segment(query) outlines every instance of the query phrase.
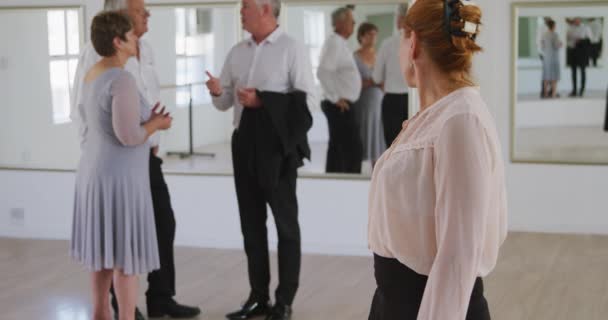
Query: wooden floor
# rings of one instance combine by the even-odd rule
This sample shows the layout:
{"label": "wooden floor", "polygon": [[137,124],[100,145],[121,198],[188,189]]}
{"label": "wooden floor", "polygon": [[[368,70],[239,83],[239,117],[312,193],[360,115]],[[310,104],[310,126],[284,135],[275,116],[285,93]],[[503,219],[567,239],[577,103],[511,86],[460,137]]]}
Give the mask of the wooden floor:
{"label": "wooden floor", "polygon": [[[571,235],[551,235],[512,233],[503,247],[497,268],[486,280],[486,292],[494,319],[503,320],[601,320],[608,319],[608,237]],[[63,241],[20,240],[0,238],[0,320],[30,319],[59,320],[90,320],[91,308],[88,277],[84,269],[68,258],[68,243]],[[356,257],[304,255],[300,289],[296,298],[294,320],[317,320],[366,319],[374,287],[371,257]],[[199,305],[204,309],[200,319],[223,319],[223,315],[238,305],[247,295],[246,265],[243,252],[238,251],[192,248],[177,248],[176,255],[178,274],[178,301],[185,303]],[[141,278],[141,292],[139,306],[145,308],[144,298],[145,279]],[[276,266],[273,270],[273,278],[276,279]],[[273,268],[277,264],[273,258]]]}

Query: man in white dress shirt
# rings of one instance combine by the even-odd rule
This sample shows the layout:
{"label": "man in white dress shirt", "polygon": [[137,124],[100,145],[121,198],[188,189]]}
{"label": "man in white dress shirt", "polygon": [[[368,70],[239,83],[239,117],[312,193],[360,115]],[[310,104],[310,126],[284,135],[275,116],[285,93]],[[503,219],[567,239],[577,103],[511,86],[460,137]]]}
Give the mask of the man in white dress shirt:
{"label": "man in white dress shirt", "polygon": [[[162,160],[157,156],[159,141],[158,133],[148,138],[151,145],[150,160],[150,179],[157,234],[159,256],[161,265],[160,269],[148,274],[149,287],[146,293],[147,308],[148,316],[153,317],[189,318],[197,316],[200,312],[200,308],[181,305],[173,299],[175,295],[175,271],[173,245],[174,241],[176,224],[168,190],[161,168]],[[128,60],[124,68],[134,76],[141,95],[151,107],[160,100],[160,87],[154,66],[154,59],[152,49],[144,40],[140,39],[138,43],[138,55]],[[86,128],[80,118],[77,110],[82,98],[82,87],[85,75],[91,67],[101,59],[89,41],[79,59],[74,84],[74,93],[71,103],[71,118],[79,127],[82,143],[86,143]],[[122,10],[131,18],[135,34],[139,37],[143,36],[148,30],[147,22],[150,15],[146,8],[143,0],[105,0],[104,10]],[[115,311],[115,316],[118,316],[118,305],[112,288],[112,306]],[[140,311],[136,309],[135,319],[145,319]]]}
{"label": "man in white dress shirt", "polygon": [[603,40],[603,26],[600,18],[592,18],[589,24],[590,29],[592,38],[590,39],[591,43],[591,54],[590,52],[592,62],[594,67],[597,67],[597,61],[600,57],[602,48]]}
{"label": "man in white dress shirt", "polygon": [[398,5],[397,22],[398,33],[386,39],[382,44],[377,57],[376,65],[373,72],[373,79],[375,83],[379,84],[383,87],[385,94],[382,103],[382,118],[386,145],[390,146],[401,130],[402,124],[408,117],[408,89],[401,71],[399,59],[399,49],[402,31],[405,27],[405,18],[407,14],[408,5],[405,3]]}
{"label": "man in white dress shirt", "polygon": [[[572,91],[569,96],[573,97],[577,96],[582,97],[584,94],[586,83],[586,69],[589,64],[589,58],[590,40],[592,37],[591,30],[587,25],[583,24],[580,18],[576,18],[571,22],[567,32],[567,64],[571,67],[572,81]],[[581,69],[581,85],[579,90],[577,92],[577,69]]]}
{"label": "man in white dress shirt", "polygon": [[355,24],[352,10],[348,7],[342,7],[335,10],[332,14],[332,23],[334,27],[334,31],[325,42],[321,52],[319,67],[317,73],[325,98],[322,102],[321,107],[328,120],[329,134],[329,141],[326,164],[326,173],[361,173],[362,145],[359,127],[355,117],[355,113],[351,108],[352,104],[359,99],[362,86],[362,80],[354,59],[353,53],[349,47],[347,41],[353,33]]}
{"label": "man in white dress shirt", "polygon": [[[236,311],[225,315],[229,319],[246,319],[263,315],[269,320],[286,320],[291,318],[291,307],[298,287],[301,259],[300,233],[296,189],[297,169],[302,159],[299,147],[308,148],[308,143],[304,142],[297,148],[277,148],[282,144],[275,139],[281,130],[300,126],[304,121],[308,122],[301,134],[305,135],[312,122],[306,103],[307,96],[314,90],[311,62],[305,46],[282,31],[278,24],[281,4],[279,0],[242,0],[241,16],[243,28],[253,36],[234,45],[228,55],[218,79],[208,72],[210,78],[207,83],[215,108],[224,111],[233,108],[235,130],[232,137],[232,153],[236,191],[245,250],[247,256],[250,294],[244,305]],[[276,301],[271,309],[269,301],[270,269],[266,223],[267,217],[267,204],[271,208],[278,234],[279,285],[275,293]],[[300,104],[288,103],[277,106],[274,98],[283,99],[292,96],[295,92],[301,93]],[[305,116],[293,118],[288,125],[283,115],[297,110],[302,111]]]}

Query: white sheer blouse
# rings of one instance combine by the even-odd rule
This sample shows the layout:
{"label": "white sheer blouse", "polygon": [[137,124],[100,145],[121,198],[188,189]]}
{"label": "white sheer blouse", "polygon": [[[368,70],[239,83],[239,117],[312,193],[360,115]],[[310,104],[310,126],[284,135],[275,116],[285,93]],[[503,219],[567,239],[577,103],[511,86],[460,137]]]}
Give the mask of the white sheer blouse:
{"label": "white sheer blouse", "polygon": [[494,120],[476,88],[468,87],[453,92],[405,122],[402,131],[391,147],[381,157],[374,168],[369,197],[369,247],[375,253],[386,258],[394,258],[418,273],[429,276],[418,317],[421,320],[465,320],[467,310],[475,278],[486,276],[495,266],[500,246],[506,237],[507,215],[503,159]]}

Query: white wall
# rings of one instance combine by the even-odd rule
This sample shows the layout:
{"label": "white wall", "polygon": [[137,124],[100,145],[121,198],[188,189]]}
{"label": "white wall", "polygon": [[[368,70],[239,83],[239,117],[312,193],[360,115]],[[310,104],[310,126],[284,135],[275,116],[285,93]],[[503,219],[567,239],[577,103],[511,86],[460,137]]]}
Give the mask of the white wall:
{"label": "white wall", "polygon": [[[514,164],[506,163],[511,230],[595,233],[608,234],[608,218],[606,211],[605,193],[608,188],[608,166],[578,166]],[[300,179],[298,189],[304,248],[309,252],[346,253],[366,253],[367,195],[368,181]],[[69,238],[70,228],[74,173],[0,171],[0,235],[42,238]],[[177,243],[182,244],[221,247],[241,247],[232,177],[167,176],[178,221]],[[504,39],[510,39],[510,1],[480,0],[480,4],[484,10],[485,27],[479,41],[486,50],[476,61],[475,68],[483,95],[497,120],[505,158],[509,155],[510,130],[509,125],[510,103],[510,42]],[[9,216],[10,208],[25,208],[26,219],[24,227],[11,226]]]}
{"label": "white wall", "polygon": [[[301,179],[298,182],[298,193],[303,251],[310,252],[340,254],[367,254],[367,192],[369,181],[354,180]],[[69,239],[71,228],[73,193],[75,173],[19,171],[0,171],[0,236],[46,239]],[[233,177],[185,176],[166,176],[168,183],[178,227],[177,231],[176,244],[181,245],[222,248],[241,248],[242,244]],[[24,209],[25,219],[23,223],[13,223],[10,217],[11,209]],[[276,231],[270,222],[269,225],[271,246],[276,248]]]}

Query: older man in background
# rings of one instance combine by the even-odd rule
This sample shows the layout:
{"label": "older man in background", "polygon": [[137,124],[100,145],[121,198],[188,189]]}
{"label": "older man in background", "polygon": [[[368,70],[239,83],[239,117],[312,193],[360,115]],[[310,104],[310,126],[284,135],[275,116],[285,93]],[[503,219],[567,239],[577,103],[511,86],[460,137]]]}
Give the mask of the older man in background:
{"label": "older man in background", "polygon": [[362,80],[354,59],[353,53],[349,47],[347,41],[353,34],[355,23],[352,9],[348,7],[342,7],[335,10],[332,14],[332,23],[335,31],[327,38],[321,51],[320,62],[317,75],[324,93],[325,98],[321,105],[322,110],[327,118],[329,130],[329,139],[326,164],[326,173],[361,173],[362,156],[363,150],[359,127],[352,108],[353,103],[359,99],[362,87]]}
{"label": "older man in background", "polygon": [[401,70],[399,59],[399,48],[408,8],[408,4],[404,3],[398,6],[397,19],[397,23],[398,33],[384,40],[379,51],[375,67],[373,71],[373,79],[375,83],[379,84],[383,87],[385,94],[382,103],[382,120],[386,145],[390,146],[401,130],[403,122],[408,119],[408,88]]}
{"label": "older man in background", "polygon": [[[292,306],[299,283],[301,260],[301,246],[296,188],[297,168],[303,164],[302,159],[311,157],[305,134],[312,125],[312,118],[308,110],[307,101],[314,88],[311,63],[304,45],[282,31],[278,24],[281,5],[280,0],[242,0],[241,16],[243,27],[252,36],[235,45],[228,55],[218,79],[207,72],[210,78],[207,84],[216,108],[223,111],[233,109],[235,129],[232,138],[232,153],[236,191],[245,250],[247,256],[250,291],[248,299],[241,308],[226,315],[227,319],[246,319],[265,315],[267,320],[289,320],[292,314]],[[271,208],[277,230],[278,240],[278,264],[279,282],[275,294],[274,307],[269,304],[270,266],[266,223],[267,217],[267,204]]]}

